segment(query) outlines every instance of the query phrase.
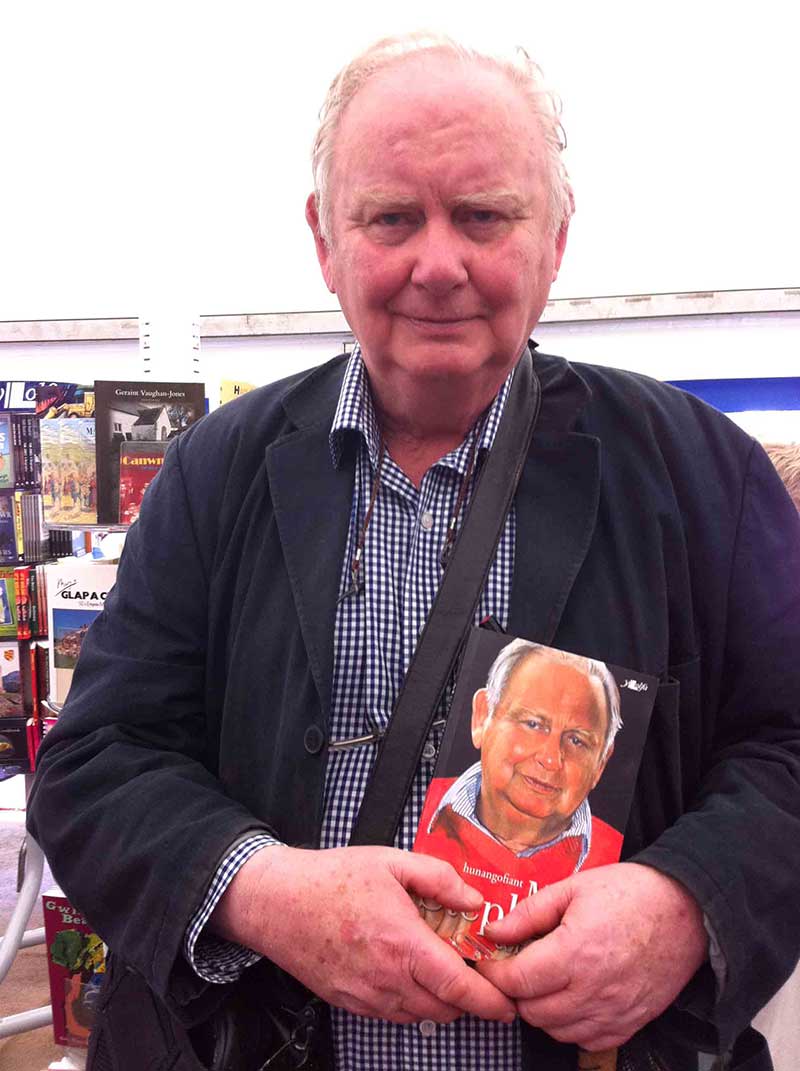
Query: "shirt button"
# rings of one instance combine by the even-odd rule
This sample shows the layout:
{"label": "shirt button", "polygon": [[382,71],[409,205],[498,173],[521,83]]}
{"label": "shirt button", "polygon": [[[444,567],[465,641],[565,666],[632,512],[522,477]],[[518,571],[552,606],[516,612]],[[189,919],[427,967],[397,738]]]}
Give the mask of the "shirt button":
{"label": "shirt button", "polygon": [[436,746],[431,742],[426,742],[423,748],[422,755],[425,760],[433,760],[436,756]]}
{"label": "shirt button", "polygon": [[419,1030],[421,1035],[427,1038],[433,1036],[436,1030],[436,1024],[431,1020],[426,1019],[421,1021],[419,1024]]}
{"label": "shirt button", "polygon": [[430,511],[426,511],[421,515],[420,524],[424,531],[430,531],[434,526],[434,516]]}

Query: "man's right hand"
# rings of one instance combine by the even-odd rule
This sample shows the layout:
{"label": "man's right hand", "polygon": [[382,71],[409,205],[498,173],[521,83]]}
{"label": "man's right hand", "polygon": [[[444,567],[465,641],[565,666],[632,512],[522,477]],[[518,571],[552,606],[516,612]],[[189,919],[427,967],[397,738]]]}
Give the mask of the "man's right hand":
{"label": "man's right hand", "polygon": [[480,893],[463,882],[450,864],[419,854],[382,847],[354,847],[313,851],[273,845],[258,852],[239,870],[211,916],[208,928],[219,936],[253,949],[286,970],[327,1002],[359,1015],[406,1023],[428,1019],[447,1024],[467,1012],[484,1019],[512,1021],[517,1013],[513,1002],[466,964],[454,949],[434,934],[421,918],[409,891],[458,911],[474,912],[484,903]]}

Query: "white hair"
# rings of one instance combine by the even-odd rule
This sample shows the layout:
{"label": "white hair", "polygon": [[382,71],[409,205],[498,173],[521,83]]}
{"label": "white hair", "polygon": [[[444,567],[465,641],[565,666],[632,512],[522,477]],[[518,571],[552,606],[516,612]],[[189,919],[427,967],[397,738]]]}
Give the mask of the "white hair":
{"label": "white hair", "polygon": [[333,79],[321,109],[319,125],[312,149],[312,168],[321,236],[329,242],[332,234],[332,212],[330,186],[333,157],[337,133],[345,108],[361,88],[375,73],[411,55],[439,52],[471,64],[478,64],[499,70],[520,90],[536,117],[543,136],[548,177],[548,225],[555,235],[575,210],[572,190],[561,155],[566,145],[566,136],[560,118],[561,100],[545,86],[541,70],[521,47],[507,55],[488,53],[459,42],[448,35],[428,32],[416,32],[381,39],[349,62]]}
{"label": "white hair", "polygon": [[610,752],[617,734],[622,725],[619,689],[613,676],[604,662],[560,650],[522,639],[515,639],[503,647],[489,670],[486,687],[489,719],[494,713],[512,674],[522,661],[534,655],[571,666],[589,678],[598,680],[602,686],[607,716],[605,739],[600,761],[605,760]]}

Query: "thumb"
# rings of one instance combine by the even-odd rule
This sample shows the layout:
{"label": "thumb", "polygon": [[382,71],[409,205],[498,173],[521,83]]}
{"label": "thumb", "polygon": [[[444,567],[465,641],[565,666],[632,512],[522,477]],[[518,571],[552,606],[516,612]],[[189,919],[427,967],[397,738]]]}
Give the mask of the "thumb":
{"label": "thumb", "polygon": [[449,863],[417,853],[403,852],[393,865],[393,870],[396,878],[408,891],[412,891],[427,900],[457,911],[477,911],[483,903],[483,896],[478,890],[464,882],[455,869]]}
{"label": "thumb", "polygon": [[490,923],[486,928],[486,935],[491,941],[504,945],[513,945],[521,943],[530,938],[548,933],[558,926],[574,895],[573,881],[568,878],[532,894],[523,900],[503,919]]}

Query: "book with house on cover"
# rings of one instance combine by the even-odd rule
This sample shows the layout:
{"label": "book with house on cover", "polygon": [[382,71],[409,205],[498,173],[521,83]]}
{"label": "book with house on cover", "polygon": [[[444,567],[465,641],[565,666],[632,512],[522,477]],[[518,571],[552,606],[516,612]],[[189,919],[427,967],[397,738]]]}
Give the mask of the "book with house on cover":
{"label": "book with house on cover", "polygon": [[202,383],[173,383],[97,381],[95,385],[96,453],[98,508],[98,524],[121,524],[119,512],[120,489],[119,485],[121,445],[126,442],[165,443],[170,441],[203,415],[205,407],[204,388]]}
{"label": "book with house on cover", "polygon": [[50,651],[50,698],[59,704],[63,704],[67,697],[83,640],[92,623],[101,613],[107,596],[116,579],[117,566],[113,563],[84,559],[64,558],[46,566],[46,578]]}
{"label": "book with house on cover", "polygon": [[161,468],[168,443],[169,442],[124,442],[120,444],[119,503],[119,523],[124,524],[131,524],[137,519],[145,491]]}
{"label": "book with house on cover", "polygon": [[488,924],[505,916],[524,898],[579,871],[618,861],[658,681],[655,677],[484,629],[474,629],[468,639],[436,764],[416,836],[414,850],[446,860],[485,897],[481,909],[471,915],[449,912],[433,902],[417,899],[420,915],[467,959],[477,960],[511,954],[517,950],[495,946],[484,933]]}

